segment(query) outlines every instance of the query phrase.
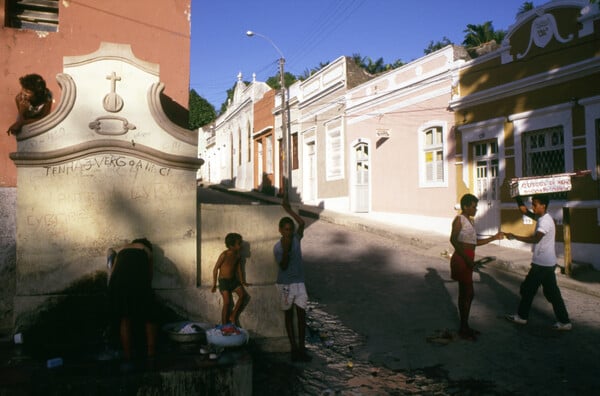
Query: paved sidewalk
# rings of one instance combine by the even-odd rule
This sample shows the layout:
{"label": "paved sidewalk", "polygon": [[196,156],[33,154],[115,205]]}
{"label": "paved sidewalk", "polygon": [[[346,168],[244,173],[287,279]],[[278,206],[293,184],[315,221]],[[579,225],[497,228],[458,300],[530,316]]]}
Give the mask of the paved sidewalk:
{"label": "paved sidewalk", "polygon": [[[354,229],[371,233],[422,248],[424,254],[428,254],[436,256],[450,255],[453,249],[449,241],[449,234],[445,235],[399,225],[395,220],[394,214],[388,213],[371,213],[359,214],[345,213],[324,209],[316,206],[300,204],[299,209],[301,214],[305,216],[315,218]],[[510,272],[526,274],[530,266],[531,254],[530,250],[510,247],[514,241],[503,240],[477,247],[477,259],[491,258],[495,267]],[[557,279],[560,286],[595,296],[600,298],[600,272],[587,265],[572,264],[572,275],[558,274]],[[282,199],[257,192],[240,190],[220,185],[211,185],[208,187],[221,191],[244,196],[264,202],[279,204]],[[563,265],[561,256],[559,258],[559,265]]]}

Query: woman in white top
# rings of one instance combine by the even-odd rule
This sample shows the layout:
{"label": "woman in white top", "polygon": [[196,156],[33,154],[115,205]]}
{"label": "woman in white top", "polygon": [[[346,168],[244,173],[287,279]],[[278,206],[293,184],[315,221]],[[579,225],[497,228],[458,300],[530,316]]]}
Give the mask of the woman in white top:
{"label": "woman in white top", "polygon": [[458,310],[459,310],[460,321],[459,336],[465,339],[474,340],[481,333],[469,327],[468,320],[471,306],[474,295],[472,276],[474,264],[475,247],[486,244],[495,240],[503,239],[504,234],[499,232],[493,236],[482,239],[478,239],[473,223],[473,219],[477,211],[478,198],[471,194],[465,194],[461,199],[461,213],[453,220],[450,241],[455,250],[450,262],[452,279],[459,282]]}

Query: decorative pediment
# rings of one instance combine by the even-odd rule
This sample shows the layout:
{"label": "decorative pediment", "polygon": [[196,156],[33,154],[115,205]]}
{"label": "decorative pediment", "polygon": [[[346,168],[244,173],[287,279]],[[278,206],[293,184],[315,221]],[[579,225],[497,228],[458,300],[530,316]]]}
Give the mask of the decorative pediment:
{"label": "decorative pediment", "polygon": [[[553,39],[564,44],[569,43],[577,37],[581,38],[594,32],[594,21],[600,18],[600,13],[598,10],[598,4],[588,4],[588,2],[583,0],[559,0],[550,2],[527,12],[519,16],[516,23],[510,27],[508,32],[499,50],[502,64],[513,62],[515,57],[510,50],[517,51],[516,56],[518,60],[525,58],[533,48],[545,48]],[[576,8],[580,10],[580,16],[578,20],[582,27],[579,31],[575,30],[567,31],[568,27],[560,26],[555,16],[556,12],[565,8]],[[529,37],[526,48],[520,49],[514,48],[514,43],[510,42],[516,32],[526,28],[530,22]]]}
{"label": "decorative pediment", "polygon": [[543,9],[540,9],[536,12],[537,16],[533,21],[531,27],[530,40],[527,49],[522,53],[517,53],[517,59],[521,59],[527,55],[532,47],[533,44],[540,48],[545,48],[553,38],[554,38],[561,43],[566,43],[572,40],[575,37],[573,33],[569,34],[566,38],[561,37],[556,20],[552,14],[546,14]]}
{"label": "decorative pediment", "polygon": [[197,157],[197,134],[173,123],[164,112],[161,101],[161,95],[165,85],[159,81],[159,65],[139,59],[134,55],[129,44],[102,43],[97,51],[83,55],[64,57],[64,73],[57,75],[57,79],[62,89],[60,102],[51,114],[39,121],[26,126],[17,138],[19,155],[59,152],[73,150],[91,142],[100,141],[106,146],[106,138],[117,144],[135,142],[137,147],[146,146],[158,152],[164,152],[170,155],[188,157],[193,163]]}

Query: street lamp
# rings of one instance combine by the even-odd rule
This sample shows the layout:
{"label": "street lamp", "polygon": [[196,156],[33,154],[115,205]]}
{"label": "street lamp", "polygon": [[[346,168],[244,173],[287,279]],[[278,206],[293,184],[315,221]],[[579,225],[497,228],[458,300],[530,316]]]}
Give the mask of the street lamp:
{"label": "street lamp", "polygon": [[289,194],[289,189],[291,184],[290,157],[290,152],[289,148],[290,144],[290,140],[288,135],[287,122],[287,108],[285,96],[285,90],[284,69],[285,57],[281,51],[270,38],[264,35],[249,30],[245,33],[249,37],[257,36],[262,38],[269,42],[273,46],[280,56],[279,61],[280,87],[282,121],[282,149],[280,154],[283,164],[283,181],[284,185],[283,194],[287,198]]}

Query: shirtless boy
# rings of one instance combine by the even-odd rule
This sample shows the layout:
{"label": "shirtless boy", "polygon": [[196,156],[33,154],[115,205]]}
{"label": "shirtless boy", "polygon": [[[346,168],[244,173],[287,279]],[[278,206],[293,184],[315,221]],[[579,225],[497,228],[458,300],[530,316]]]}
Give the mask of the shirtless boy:
{"label": "shirtless boy", "polygon": [[[235,233],[230,233],[225,237],[225,242],[227,249],[221,253],[213,269],[213,282],[212,293],[216,292],[217,288],[217,278],[218,280],[218,287],[223,299],[222,316],[221,318],[222,324],[235,323],[238,314],[246,295],[244,287],[249,285],[245,282],[240,261],[240,252],[242,245],[242,235]],[[232,300],[232,293],[236,293],[238,298],[231,313],[229,310]]]}

